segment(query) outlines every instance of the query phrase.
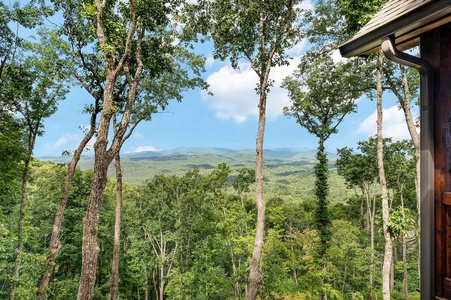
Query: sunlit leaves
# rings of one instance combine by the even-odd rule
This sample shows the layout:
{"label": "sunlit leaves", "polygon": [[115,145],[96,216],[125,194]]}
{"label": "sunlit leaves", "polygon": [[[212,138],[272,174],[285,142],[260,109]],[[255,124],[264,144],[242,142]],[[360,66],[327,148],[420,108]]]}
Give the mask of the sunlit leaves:
{"label": "sunlit leaves", "polygon": [[306,55],[292,77],[287,77],[284,81],[283,87],[287,89],[293,105],[284,109],[284,112],[287,116],[292,117],[302,126],[319,138],[325,140],[332,134],[337,132],[338,126],[346,115],[356,111],[355,101],[365,93],[369,88],[371,81],[370,70],[361,67],[358,61],[341,62],[335,63],[329,55],[325,54],[318,57]]}

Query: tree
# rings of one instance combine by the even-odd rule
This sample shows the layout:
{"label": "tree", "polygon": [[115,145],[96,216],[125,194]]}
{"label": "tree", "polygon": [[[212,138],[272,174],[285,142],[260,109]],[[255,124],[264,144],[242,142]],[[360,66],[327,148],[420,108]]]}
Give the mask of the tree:
{"label": "tree", "polygon": [[86,146],[94,135],[96,128],[96,120],[97,116],[100,112],[99,104],[101,99],[99,95],[95,100],[94,108],[91,111],[90,128],[75,151],[71,160],[67,165],[67,172],[64,183],[64,191],[63,195],[60,199],[55,215],[53,227],[49,245],[49,250],[39,283],[38,292],[38,296],[42,299],[46,299],[46,289],[53,274],[53,266],[57,256],[62,246],[60,239],[61,239],[61,233],[64,213],[66,208],[69,197],[69,194],[72,187],[72,182],[75,175],[77,165]]}
{"label": "tree", "polygon": [[188,20],[196,25],[192,30],[190,25],[188,33],[195,35],[199,32],[205,37],[211,37],[215,46],[214,57],[224,60],[229,59],[233,68],[238,68],[242,57],[248,61],[259,79],[256,90],[259,96],[258,109],[259,107],[258,128],[256,142],[256,205],[258,210],[256,232],[246,298],[254,300],[257,296],[258,290],[263,278],[260,269],[261,256],[264,242],[265,204],[263,186],[263,146],[266,118],[266,109],[267,95],[272,84],[270,77],[270,71],[273,66],[283,65],[288,63],[285,51],[299,42],[302,37],[299,21],[303,13],[300,7],[301,1],[297,0],[283,1],[265,1],[261,0],[249,1],[226,1],[222,0],[212,1],[203,0],[191,6],[188,12]]}
{"label": "tree", "polygon": [[375,230],[376,202],[378,178],[377,171],[377,165],[374,161],[375,151],[375,138],[371,138],[367,141],[357,143],[359,144],[358,148],[361,153],[357,154],[353,154],[353,149],[345,147],[337,150],[339,157],[336,162],[338,173],[344,177],[349,188],[357,187],[360,189],[366,203],[361,205],[361,211],[365,206],[366,210],[366,227],[370,234],[370,247],[371,251],[370,258],[369,281],[370,289],[369,294],[369,298],[371,298],[373,288],[374,268]]}
{"label": "tree", "polygon": [[[94,102],[86,106],[84,111],[91,115],[89,129],[73,154],[73,158],[68,165],[68,172],[65,183],[65,194],[60,200],[60,204],[56,213],[54,227],[48,256],[40,283],[40,292],[41,298],[45,297],[45,289],[51,277],[51,267],[61,247],[59,240],[63,215],[71,185],[71,179],[80,158],[86,146],[97,131],[97,117],[101,113],[103,106],[104,79],[103,65],[97,56],[90,53],[90,49],[84,49],[86,38],[82,33],[87,32],[80,29],[86,24],[77,22],[78,15],[73,12],[71,17],[66,20],[66,24],[62,31],[75,32],[71,36],[70,45],[72,52],[78,54],[71,58],[70,53],[66,53],[67,59],[72,61],[72,72],[79,85],[86,89],[93,98]],[[203,59],[191,53],[179,45],[168,58],[172,59],[165,62],[166,67],[157,75],[151,70],[146,70],[137,91],[133,112],[130,118],[130,129],[124,140],[128,138],[141,121],[150,120],[153,114],[165,109],[169,100],[174,99],[181,102],[182,93],[197,86],[206,88],[206,84],[198,77],[203,68]],[[127,81],[122,81],[115,86],[114,96],[117,107],[117,119],[124,112],[128,89],[127,84],[128,77]],[[118,130],[122,123],[114,121],[114,129]],[[154,63],[149,54],[147,63]]]}
{"label": "tree", "polygon": [[388,196],[387,185],[384,166],[383,139],[382,134],[383,120],[382,97],[383,90],[382,87],[382,76],[383,54],[379,51],[378,56],[376,72],[377,92],[377,161],[382,200],[382,213],[383,231],[385,243],[384,258],[382,273],[382,292],[384,300],[390,300],[390,276],[393,252],[392,245],[392,239],[389,227],[390,209],[388,203]]}
{"label": "tree", "polygon": [[[97,226],[106,182],[107,169],[125,141],[142,120],[149,120],[151,114],[166,106],[169,99],[181,99],[180,92],[204,84],[198,77],[203,65],[203,60],[193,55],[188,55],[173,42],[177,34],[168,18],[171,14],[175,16],[179,0],[166,5],[150,1],[110,2],[100,1],[87,5],[81,2],[68,3],[64,1],[54,1],[56,8],[62,10],[65,20],[61,33],[66,35],[74,50],[76,67],[83,74],[74,74],[88,92],[93,90],[87,83],[91,80],[99,84],[94,85],[94,92],[100,92],[102,96],[100,118],[97,130],[97,137],[94,147],[95,157],[91,196],[84,221],[83,263],[78,299],[92,299],[96,264],[99,249],[97,243]],[[176,74],[181,81],[165,82],[171,76],[159,77],[164,71]],[[162,91],[155,88],[158,77],[169,87]],[[115,128],[113,136],[109,139],[109,128]],[[112,122],[116,114],[118,122]],[[178,84],[177,88],[170,84]],[[168,95],[168,90],[173,92]]]}
{"label": "tree", "polygon": [[110,295],[110,300],[116,300],[118,297],[119,273],[119,265],[120,243],[121,224],[122,218],[122,201],[123,197],[122,190],[122,175],[120,155],[118,152],[115,159],[116,183],[116,207],[115,212],[114,237],[113,253],[112,262],[111,280]]}
{"label": "tree", "polygon": [[[388,148],[389,155],[388,159],[389,163],[386,164],[387,174],[387,182],[388,188],[395,190],[393,194],[396,192],[400,202],[400,207],[393,210],[390,215],[389,226],[389,231],[393,237],[401,237],[402,239],[403,282],[405,299],[408,299],[408,284],[407,261],[407,242],[408,232],[414,230],[416,226],[412,226],[412,219],[409,215],[409,211],[406,207],[406,198],[405,194],[410,182],[416,183],[415,178],[416,172],[411,171],[416,169],[412,163],[412,159],[408,158],[414,150],[413,149],[413,142],[404,140],[392,143]],[[392,265],[392,271],[394,268]]]}
{"label": "tree", "polygon": [[[371,249],[370,266],[370,295],[374,287],[374,276],[375,272],[374,268],[375,258],[374,254],[375,248],[375,220],[377,211],[376,207],[380,202],[375,203],[380,194],[379,185],[380,185],[377,164],[374,158],[377,154],[377,137],[371,137],[366,141],[362,141],[358,142],[357,153],[351,148],[346,147],[338,150],[339,158],[336,162],[338,173],[343,176],[349,188],[359,188],[367,205],[362,205],[366,210],[366,225],[367,229],[370,233],[370,245]],[[402,209],[404,205],[406,191],[409,187],[408,183],[413,182],[412,169],[412,165],[409,159],[409,155],[410,144],[406,141],[392,142],[391,138],[383,138],[383,153],[384,165],[386,176],[387,188],[393,191],[390,200],[390,208],[395,206],[395,197],[399,200]],[[390,215],[389,224],[393,224],[394,227],[404,225],[397,222],[393,223],[392,217]],[[390,225],[388,230],[392,233],[395,231],[399,233],[392,236],[401,236],[400,232],[390,229],[392,225]],[[404,215],[401,210],[400,215]]]}
{"label": "tree", "polygon": [[[46,32],[41,32],[41,34],[48,34],[49,38],[41,40],[41,44],[26,42],[22,47],[25,54],[27,50],[32,53],[27,55],[17,55],[13,64],[9,65],[5,71],[8,81],[3,87],[6,100],[4,105],[12,111],[21,115],[25,130],[26,138],[26,149],[27,153],[24,159],[24,164],[22,174],[22,181],[18,231],[18,235],[19,239],[17,249],[17,257],[12,276],[13,280],[18,278],[19,274],[19,259],[23,244],[22,237],[24,222],[26,199],[26,190],[30,165],[36,139],[43,134],[43,120],[51,116],[57,110],[57,103],[63,99],[68,90],[66,81],[67,75],[65,68],[65,62],[59,57],[52,44],[52,37],[56,33]],[[10,299],[14,298],[15,289],[11,286],[10,293]]]}
{"label": "tree", "polygon": [[[419,73],[415,70],[411,68],[406,69],[402,64],[399,64],[400,77],[395,70],[394,63],[389,62],[384,69],[384,78],[390,90],[394,93],[397,98],[404,113],[405,118],[409,133],[411,137],[414,148],[415,168],[416,171],[415,176],[415,184],[417,207],[417,213],[418,217],[417,222],[417,226],[419,229],[421,225],[420,220],[421,211],[420,210],[420,196],[421,198],[420,190],[421,180],[420,175],[421,171],[420,156],[421,152],[420,137],[415,120],[412,115],[411,103],[417,96],[416,92],[419,88]],[[418,254],[418,271],[420,274],[420,263],[421,253]],[[420,235],[418,235],[418,246],[419,242]]]}
{"label": "tree", "polygon": [[329,55],[321,54],[312,60],[310,55],[305,56],[294,76],[285,79],[283,85],[288,91],[293,106],[284,109],[285,116],[292,117],[311,134],[315,135],[319,141],[317,156],[318,163],[315,167],[315,194],[318,201],[318,208],[316,212],[316,228],[319,232],[320,244],[318,248],[318,253],[324,264],[323,269],[325,273],[328,245],[330,238],[330,220],[328,210],[328,166],[327,155],[325,151],[325,143],[330,136],[338,131],[338,127],[346,115],[355,111],[355,102],[368,88],[368,83],[362,79],[369,78],[358,65],[356,61],[335,64]]}

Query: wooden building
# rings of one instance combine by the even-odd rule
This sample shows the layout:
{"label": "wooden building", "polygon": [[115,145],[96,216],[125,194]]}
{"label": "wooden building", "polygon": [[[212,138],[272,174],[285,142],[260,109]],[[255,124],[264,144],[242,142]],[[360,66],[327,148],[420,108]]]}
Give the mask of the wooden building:
{"label": "wooden building", "polygon": [[[421,93],[420,97],[421,113],[421,211],[421,299],[451,299],[451,0],[391,0],[351,39],[340,46],[340,51],[343,57],[367,56],[381,49],[390,60],[418,69],[421,75]],[[414,57],[401,51],[420,45],[420,57]]]}

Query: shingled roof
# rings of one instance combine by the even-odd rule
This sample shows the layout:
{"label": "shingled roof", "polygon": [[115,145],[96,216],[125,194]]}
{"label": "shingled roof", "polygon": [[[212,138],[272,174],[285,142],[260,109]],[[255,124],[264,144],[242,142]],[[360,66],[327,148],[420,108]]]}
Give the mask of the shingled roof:
{"label": "shingled roof", "polygon": [[343,57],[362,56],[366,56],[380,49],[382,38],[394,34],[396,38],[396,42],[401,50],[409,48],[419,43],[419,36],[423,33],[444,24],[451,22],[451,0],[391,0],[351,39],[344,43],[339,48]]}

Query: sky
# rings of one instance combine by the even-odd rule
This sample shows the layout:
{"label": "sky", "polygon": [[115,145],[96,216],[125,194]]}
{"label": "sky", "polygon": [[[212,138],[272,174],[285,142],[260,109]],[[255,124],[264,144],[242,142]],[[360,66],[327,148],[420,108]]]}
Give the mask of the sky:
{"label": "sky", "polygon": [[[185,93],[182,102],[171,102],[164,113],[154,115],[151,121],[139,124],[134,133],[123,145],[122,152],[127,153],[146,151],[170,150],[182,147],[215,147],[237,149],[250,149],[255,148],[258,120],[258,96],[255,92],[257,77],[247,62],[241,62],[239,70],[234,70],[229,63],[213,59],[211,43],[196,48],[197,52],[206,56],[206,72],[203,76],[210,86],[211,95],[198,89]],[[292,59],[289,66],[275,67],[271,70],[270,77],[275,83],[268,96],[267,103],[267,118],[264,145],[265,149],[286,148],[303,148],[316,149],[318,141],[296,122],[283,115],[283,107],[291,105],[286,90],[280,87],[284,77],[291,75],[296,68],[300,57],[310,45],[303,42],[288,50]],[[63,151],[76,149],[83,136],[83,132],[80,128],[89,124],[89,116],[82,113],[83,105],[93,100],[82,88],[74,87],[64,101],[60,102],[58,111],[45,121],[45,134],[37,139],[34,153],[34,157],[60,156]],[[332,135],[326,143],[326,151],[335,152],[337,148],[347,147],[356,148],[358,142],[376,134],[376,103],[363,96],[357,103],[357,112],[347,116],[339,127],[337,134]],[[392,94],[386,93],[384,97],[384,136],[398,140],[410,138],[403,115]],[[334,54],[334,60],[342,60],[337,50]],[[93,154],[92,143],[87,154]]]}

